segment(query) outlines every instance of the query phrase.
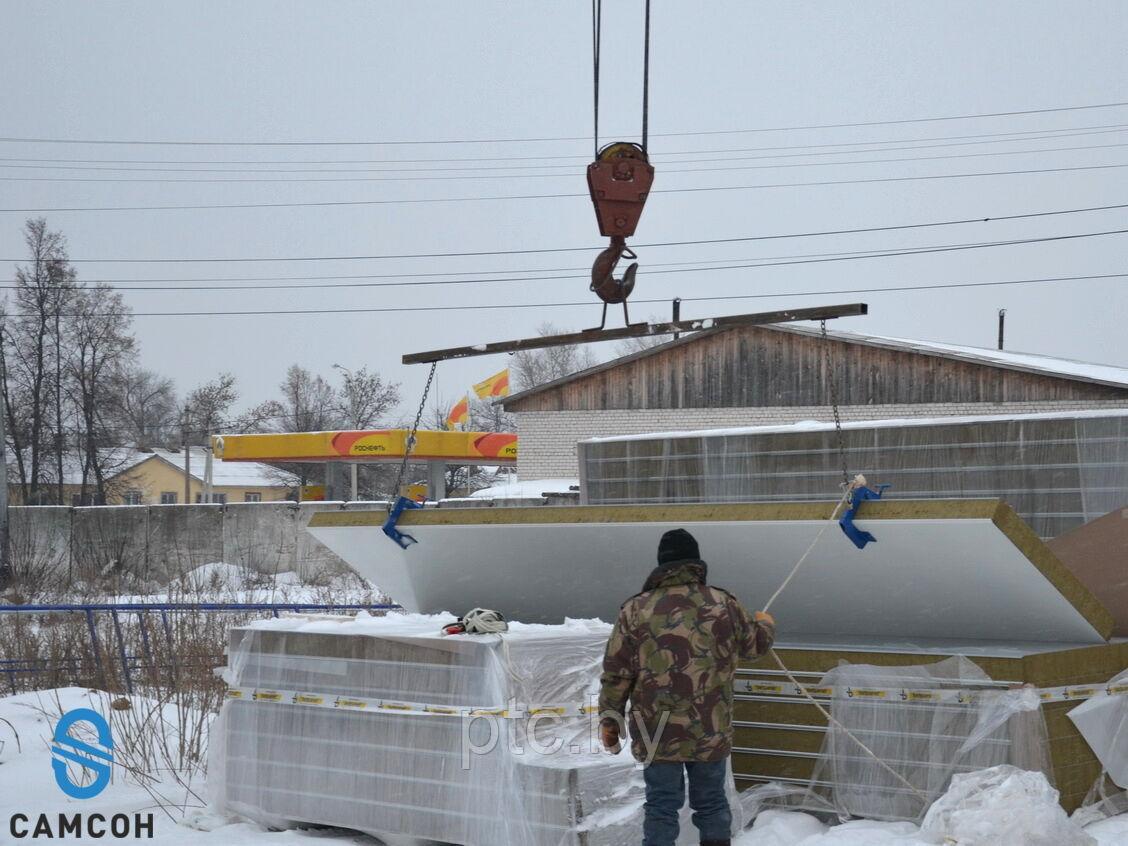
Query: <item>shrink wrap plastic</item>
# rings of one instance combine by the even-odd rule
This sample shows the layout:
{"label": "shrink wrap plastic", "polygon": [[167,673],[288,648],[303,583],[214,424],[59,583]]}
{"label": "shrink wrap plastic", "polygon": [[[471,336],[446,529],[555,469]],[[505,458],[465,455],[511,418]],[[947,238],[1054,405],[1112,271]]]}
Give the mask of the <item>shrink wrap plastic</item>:
{"label": "shrink wrap plastic", "polygon": [[[861,471],[874,483],[889,483],[897,499],[966,498],[1004,498],[1041,537],[1055,537],[1128,503],[1128,416],[1119,410],[947,418],[846,422],[842,436],[851,461],[850,474]],[[590,504],[769,502],[822,499],[838,488],[842,473],[834,424],[810,421],[791,425],[631,436],[579,442],[578,454],[585,501]],[[826,414],[827,408],[811,408],[812,416]]]}
{"label": "shrink wrap plastic", "polygon": [[[836,722],[828,727],[804,805],[820,811],[832,807],[840,818],[858,817],[920,821],[932,802],[947,790],[954,776],[1006,764],[1052,778],[1046,727],[1037,692],[1033,688],[991,689],[992,680],[970,660],[957,656],[933,664],[903,667],[842,664],[825,675],[820,684],[854,690],[902,687],[908,689],[980,688],[973,704],[891,701],[879,698],[841,696],[831,700],[830,712]],[[868,755],[858,740],[875,754]]]}
{"label": "shrink wrap plastic", "polygon": [[[239,698],[226,701],[212,733],[208,791],[219,808],[269,825],[326,824],[368,832],[394,845],[428,840],[472,846],[631,846],[640,839],[643,790],[640,768],[626,750],[614,756],[599,748],[596,714],[581,710],[596,705],[601,663],[610,626],[602,622],[570,620],[555,626],[512,624],[507,635],[438,635],[448,617],[415,615],[371,617],[362,614],[355,618],[284,618],[232,629],[225,680]],[[470,709],[507,709],[509,716],[471,716]],[[681,843],[696,843],[696,832],[684,824]],[[426,714],[426,707],[457,713]],[[397,710],[388,703],[406,704],[413,710]]]}

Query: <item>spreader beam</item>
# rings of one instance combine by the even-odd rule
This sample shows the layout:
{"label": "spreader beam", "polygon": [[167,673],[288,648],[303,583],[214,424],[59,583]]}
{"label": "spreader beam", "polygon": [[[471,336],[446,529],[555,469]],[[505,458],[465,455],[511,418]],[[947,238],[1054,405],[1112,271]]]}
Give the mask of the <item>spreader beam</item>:
{"label": "spreader beam", "polygon": [[592,343],[644,336],[656,336],[706,330],[724,329],[738,326],[759,325],[866,315],[869,307],[864,302],[840,305],[788,310],[659,323],[638,323],[619,328],[591,330],[559,335],[545,336],[406,354],[402,358],[403,364],[430,363],[445,360],[560,346]]}

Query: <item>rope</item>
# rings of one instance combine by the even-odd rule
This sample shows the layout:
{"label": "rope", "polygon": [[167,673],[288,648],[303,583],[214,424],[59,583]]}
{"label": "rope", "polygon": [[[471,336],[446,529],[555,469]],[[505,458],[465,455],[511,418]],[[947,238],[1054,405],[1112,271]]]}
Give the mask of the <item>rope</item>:
{"label": "rope", "polygon": [[[899,773],[893,769],[845,726],[837,720],[806,690],[806,686],[798,681],[772,648],[769,654],[786,677],[819,712],[825,719],[853,741],[885,770],[927,804],[929,798]],[[832,511],[830,519],[826,521],[798,561],[779,587],[763,607],[763,611],[767,611],[789,584],[810,555],[827,529],[834,524],[843,505],[849,501],[851,493],[858,487],[865,484],[865,477],[857,476],[853,481],[845,484],[843,496]]]}
{"label": "rope", "polygon": [[[766,612],[789,584],[810,555],[828,528],[836,521],[839,511],[848,500],[852,491],[859,484],[857,480],[844,486],[844,494],[833,510],[830,519],[825,522],[807,548],[779,587],[764,605],[761,610]],[[864,485],[864,479],[860,482]]]}
{"label": "rope", "polygon": [[438,361],[432,363],[422,396],[420,404],[405,446],[403,458],[400,465],[388,504],[388,512],[390,513],[397,498],[405,475],[411,453],[415,445],[418,428],[421,422],[430,388],[436,372]]}
{"label": "rope", "polygon": [[797,680],[779,657],[775,650],[771,649],[769,653],[779,667],[784,673],[790,682],[802,691],[803,695],[822,715],[829,723],[837,728],[858,745],[862,750],[876,761],[880,766],[922,800],[927,805],[929,801],[928,796],[888,765],[870,748],[839,721],[834,718],[812,695],[807,692],[806,687]]}
{"label": "rope", "polygon": [[648,144],[648,106],[649,72],[650,36],[650,11],[651,5],[650,0],[646,0],[645,5],[644,63],[643,76],[642,130],[641,134],[642,148],[647,152]]}

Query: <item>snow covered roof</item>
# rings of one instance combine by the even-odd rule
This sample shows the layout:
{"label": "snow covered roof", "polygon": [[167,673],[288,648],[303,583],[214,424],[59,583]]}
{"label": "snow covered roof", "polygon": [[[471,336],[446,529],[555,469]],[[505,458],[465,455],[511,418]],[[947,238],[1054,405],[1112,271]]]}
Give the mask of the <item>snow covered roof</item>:
{"label": "snow covered roof", "polygon": [[[1128,389],[1128,368],[1037,354],[886,336],[839,330],[828,331],[828,335],[839,340],[891,349],[937,356],[1010,369],[1119,387]],[[768,328],[811,335],[821,334],[817,329],[798,326],[773,326]]]}
{"label": "snow covered roof", "polygon": [[[828,337],[844,342],[963,361],[980,365],[1111,386],[1128,390],[1128,367],[1085,362],[1033,353],[1009,351],[923,340],[917,340],[839,330],[827,330]],[[678,339],[596,365],[569,375],[510,395],[498,401],[503,405],[508,405],[518,400],[675,347],[693,343],[719,332],[736,331],[744,327],[731,327],[691,333]],[[816,336],[821,334],[820,330],[803,326],[774,324],[754,327],[758,329]]]}
{"label": "snow covered roof", "polygon": [[[213,486],[254,487],[292,487],[299,481],[293,475],[264,463],[254,462],[225,462],[215,458],[213,462],[212,479]],[[206,451],[202,448],[193,448],[191,452],[190,475],[203,482],[206,456]],[[184,470],[185,456],[183,451],[162,449],[154,449],[153,454],[176,467],[180,472]]]}
{"label": "snow covered roof", "polygon": [[[990,415],[904,418],[845,421],[841,424],[844,430],[970,424],[1019,420],[1067,420],[1116,417],[1128,417],[1128,409],[1094,409],[1062,412],[1020,413]],[[833,421],[806,420],[788,424],[763,425],[695,430],[684,430],[588,438],[579,443],[602,443],[632,441],[725,436],[830,431],[836,429]]]}
{"label": "snow covered roof", "polygon": [[[218,459],[213,461],[213,485],[236,487],[292,487],[298,483],[297,477],[264,463],[252,462],[226,463]],[[101,451],[100,460],[108,478],[116,477],[151,459],[163,460],[183,474],[185,459],[183,451],[157,448],[146,451],[123,447],[113,447]],[[82,457],[75,453],[64,454],[63,481],[65,485],[80,485],[82,481]],[[191,448],[190,476],[203,483],[207,452],[202,448]],[[55,458],[49,454],[42,458],[47,478],[54,479]],[[17,478],[13,467],[9,472],[9,480]]]}

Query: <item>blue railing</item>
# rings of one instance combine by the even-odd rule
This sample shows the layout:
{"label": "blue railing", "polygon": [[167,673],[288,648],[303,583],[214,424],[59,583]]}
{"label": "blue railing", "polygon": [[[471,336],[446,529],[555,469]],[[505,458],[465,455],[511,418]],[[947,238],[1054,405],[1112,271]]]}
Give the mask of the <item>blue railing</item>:
{"label": "blue railing", "polygon": [[[93,669],[79,657],[0,659],[0,674],[7,676],[7,685],[13,694],[18,693],[17,676],[51,673],[65,673],[76,679],[92,670],[106,688],[108,652],[98,631],[97,615],[108,615],[112,623],[114,643],[109,646],[121,667],[121,676],[127,693],[133,694],[134,671],[147,667],[151,669],[168,669],[172,681],[176,678],[178,657],[169,615],[180,613],[231,613],[268,612],[276,618],[281,611],[298,612],[383,611],[400,610],[400,606],[392,604],[256,603],[226,603],[216,602],[170,603],[87,603],[63,604],[0,605],[0,620],[6,615],[40,614],[82,614],[85,620]],[[154,614],[158,615],[167,651],[168,665],[159,665],[154,657],[156,652],[150,636],[147,620]],[[136,616],[141,654],[131,654],[123,628],[123,618],[129,620]],[[216,663],[222,656],[215,656]]]}

